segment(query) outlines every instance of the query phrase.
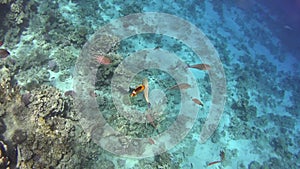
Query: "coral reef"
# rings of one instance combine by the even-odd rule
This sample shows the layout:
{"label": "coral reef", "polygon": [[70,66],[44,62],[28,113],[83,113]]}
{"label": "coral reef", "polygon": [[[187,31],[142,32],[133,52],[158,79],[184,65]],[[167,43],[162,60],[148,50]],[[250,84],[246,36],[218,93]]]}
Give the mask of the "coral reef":
{"label": "coral reef", "polygon": [[138,168],[149,169],[156,168],[162,169],[175,168],[180,168],[178,163],[174,161],[172,161],[172,157],[170,153],[166,152],[159,155],[154,156],[154,158],[147,158],[139,160],[139,163],[133,167]]}
{"label": "coral reef", "polygon": [[23,12],[23,8],[22,1],[18,1],[14,3],[13,3],[10,5],[11,13],[8,14],[8,19],[12,21],[10,22],[16,23],[18,25],[22,23],[23,23],[23,19],[25,18],[25,13]]}
{"label": "coral reef", "polygon": [[4,37],[5,41],[8,46],[13,46],[18,43],[20,39],[20,35],[24,29],[24,27],[28,22],[33,13],[36,11],[36,1],[10,0],[5,0],[0,2],[1,8],[2,10],[3,8],[3,13],[1,13],[1,17],[5,19],[3,19],[3,24],[1,24],[0,29],[0,37]]}
{"label": "coral reef", "polygon": [[113,61],[110,65],[106,66],[99,66],[98,70],[97,71],[96,78],[97,80],[95,85],[96,87],[96,89],[103,88],[103,86],[109,85],[111,84],[111,80],[114,74],[115,69],[122,60],[123,59],[122,56],[115,54],[108,54],[107,57],[108,57]]}
{"label": "coral reef", "polygon": [[44,83],[49,82],[49,78],[50,76],[49,72],[45,69],[43,68],[33,67],[26,71],[22,71],[15,76],[19,83],[19,85],[21,85],[23,89],[28,90],[32,90],[37,87]]}
{"label": "coral reef", "polygon": [[[39,86],[27,93],[21,94],[19,85],[11,85],[13,73],[13,65],[5,64],[1,66],[1,83],[0,87],[1,107],[1,133],[3,133],[3,138],[10,140],[13,147],[17,147],[18,151],[18,161],[14,158],[7,156],[5,152],[1,149],[1,161],[0,165],[4,166],[8,165],[7,161],[11,160],[10,165],[17,165],[21,168],[67,168],[65,167],[78,168],[87,167],[92,165],[91,158],[100,154],[101,149],[89,141],[82,129],[77,122],[78,118],[75,110],[71,109],[72,105],[72,98],[62,96],[61,92],[54,87],[46,86]],[[1,143],[4,143],[1,136]],[[94,151],[95,149],[100,151]]]}
{"label": "coral reef", "polygon": [[13,1],[15,0],[1,0],[0,3],[1,4],[9,4]]}
{"label": "coral reef", "polygon": [[40,117],[47,118],[55,116],[66,116],[66,114],[65,113],[69,111],[70,103],[67,99],[63,97],[61,92],[56,89],[56,88],[48,86],[42,86],[39,88],[35,89],[30,92],[31,94],[30,101],[29,99],[30,105],[29,103],[28,108],[32,110],[36,117]]}

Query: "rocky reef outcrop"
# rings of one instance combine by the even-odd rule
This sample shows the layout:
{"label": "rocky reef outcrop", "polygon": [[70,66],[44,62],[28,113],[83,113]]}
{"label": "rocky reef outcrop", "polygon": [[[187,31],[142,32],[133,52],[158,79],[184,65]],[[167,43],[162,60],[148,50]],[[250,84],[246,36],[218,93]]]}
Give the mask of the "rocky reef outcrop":
{"label": "rocky reef outcrop", "polygon": [[[2,63],[0,66],[1,77],[0,92],[1,103],[0,116],[0,127],[1,131],[0,138],[0,164],[1,168],[14,168],[15,166],[21,168],[64,168],[68,167],[75,168],[80,168],[88,166],[92,164],[90,159],[101,152],[98,146],[91,143],[78,123],[78,118],[74,109],[72,109],[72,98],[63,96],[59,90],[50,86],[39,86],[32,90],[26,92],[21,90],[21,87],[12,83],[14,74],[11,65]],[[100,151],[91,151],[97,149]]]}

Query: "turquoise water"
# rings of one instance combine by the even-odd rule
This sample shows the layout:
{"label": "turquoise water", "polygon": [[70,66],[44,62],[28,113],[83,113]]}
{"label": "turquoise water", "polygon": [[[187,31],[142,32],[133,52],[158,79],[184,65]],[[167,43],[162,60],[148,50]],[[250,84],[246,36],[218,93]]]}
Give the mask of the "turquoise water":
{"label": "turquoise water", "polygon": [[0,95],[0,168],[128,168],[141,169],[155,168],[187,169],[218,168],[231,169],[300,168],[299,157],[299,124],[299,86],[300,2],[293,0],[284,3],[280,1],[255,1],[233,0],[225,2],[201,0],[177,1],[105,1],[57,0],[44,2],[36,0],[28,1],[0,1],[0,14],[1,18],[0,31],[0,69],[1,74]]}

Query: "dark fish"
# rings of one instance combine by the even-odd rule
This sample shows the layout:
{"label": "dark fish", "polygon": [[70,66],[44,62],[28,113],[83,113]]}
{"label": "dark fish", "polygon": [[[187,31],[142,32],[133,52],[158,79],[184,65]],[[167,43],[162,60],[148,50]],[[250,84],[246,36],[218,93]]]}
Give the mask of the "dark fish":
{"label": "dark fish", "polygon": [[203,106],[203,103],[199,100],[196,98],[191,99],[194,100],[192,101],[199,105]]}
{"label": "dark fish", "polygon": [[31,103],[30,99],[31,95],[30,93],[25,93],[24,95],[23,93],[21,99],[22,101],[25,105],[26,106],[30,104]]}
{"label": "dark fish", "polygon": [[153,49],[156,50],[157,50],[161,48],[160,46],[157,46]]}
{"label": "dark fish", "polygon": [[146,114],[146,118],[149,123],[155,128],[156,128],[156,125],[154,124],[154,120],[150,114]]}
{"label": "dark fish", "polygon": [[194,68],[200,70],[209,70],[211,68],[210,65],[206,64],[196,64],[194,65],[188,65],[188,68]]}
{"label": "dark fish", "polygon": [[65,92],[64,95],[65,96],[67,97],[70,96],[74,98],[76,96],[76,92],[72,90],[69,90]]}
{"label": "dark fish", "polygon": [[0,49],[0,58],[5,58],[9,55],[11,54],[5,49]]}
{"label": "dark fish", "polygon": [[0,47],[4,44],[2,43],[4,42],[0,41]]}
{"label": "dark fish", "polygon": [[129,87],[129,91],[127,91],[131,94],[135,89],[136,88]]}
{"label": "dark fish", "polygon": [[175,85],[169,88],[168,89],[168,90],[179,89],[187,89],[191,87],[192,86],[186,83],[180,83],[182,84]]}
{"label": "dark fish", "polygon": [[221,162],[222,161],[226,160],[225,159],[225,152],[222,150],[221,150],[219,155],[220,155]]}

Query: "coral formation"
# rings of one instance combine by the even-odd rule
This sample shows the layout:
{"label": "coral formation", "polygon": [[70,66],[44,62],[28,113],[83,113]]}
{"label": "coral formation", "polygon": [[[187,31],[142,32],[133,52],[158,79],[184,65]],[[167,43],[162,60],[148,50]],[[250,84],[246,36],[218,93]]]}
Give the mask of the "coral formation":
{"label": "coral formation", "polygon": [[26,90],[32,90],[37,87],[44,83],[49,82],[49,79],[50,75],[48,71],[46,69],[42,68],[33,67],[29,69],[30,70],[20,72],[15,78],[16,78],[21,86]]}
{"label": "coral formation", "polygon": [[176,168],[180,168],[178,162],[172,161],[172,157],[170,153],[166,152],[159,155],[154,156],[154,160],[153,158],[146,158],[139,160],[139,162],[136,166],[135,164],[135,168],[143,168],[148,169],[157,168],[161,169]]}
{"label": "coral formation", "polygon": [[47,118],[55,116],[63,116],[67,115],[64,113],[68,112],[69,107],[70,107],[68,99],[67,99],[63,97],[61,92],[56,89],[56,88],[48,86],[42,86],[39,88],[35,89],[31,91],[30,103],[27,107],[32,110],[36,117],[40,117]]}
{"label": "coral formation", "polygon": [[14,168],[16,167],[17,157],[17,153],[14,147],[8,142],[2,141],[0,138],[0,168],[3,169]]}
{"label": "coral formation", "polygon": [[[96,154],[100,154],[98,150],[91,153],[95,146],[89,142],[83,131],[76,122],[78,121],[75,110],[71,110],[72,104],[72,99],[62,96],[61,92],[53,87],[47,86],[43,86],[37,87],[29,93],[21,94],[19,86],[11,86],[13,65],[7,65],[1,65],[1,83],[0,87],[1,99],[1,112],[3,112],[0,118],[2,131],[5,138],[11,140],[13,145],[18,147],[18,161],[10,156],[9,160],[11,165],[16,164],[21,168],[64,168],[69,167],[74,168],[82,166],[88,166],[93,164],[87,159]],[[2,151],[1,157],[2,162],[0,165],[4,166],[8,164],[7,159],[6,153]],[[73,147],[78,144],[82,145],[82,147]],[[9,128],[9,130],[14,132],[6,132],[6,128]],[[80,152],[81,156],[76,155]]]}
{"label": "coral formation", "polygon": [[25,18],[25,13],[23,11],[23,4],[22,6],[21,2],[15,2],[17,3],[12,3],[10,7],[11,8],[11,12],[8,16],[10,20],[15,22],[17,25],[23,23],[23,19]]}

